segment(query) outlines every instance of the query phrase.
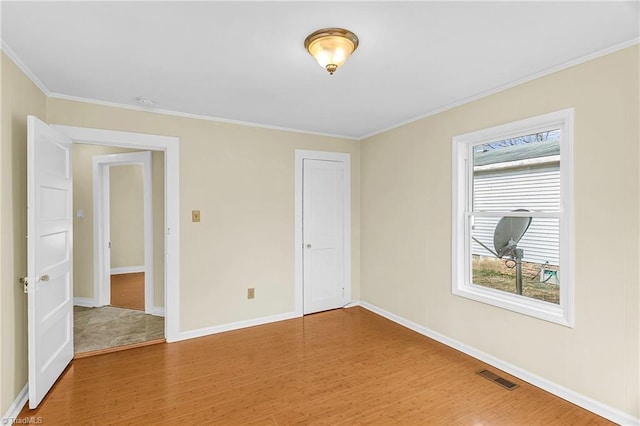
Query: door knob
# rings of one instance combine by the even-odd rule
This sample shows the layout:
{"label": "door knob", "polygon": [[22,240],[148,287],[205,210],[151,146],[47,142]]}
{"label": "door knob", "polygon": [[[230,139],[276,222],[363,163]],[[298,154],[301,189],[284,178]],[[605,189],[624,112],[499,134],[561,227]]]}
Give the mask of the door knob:
{"label": "door knob", "polygon": [[49,275],[45,274],[46,275],[41,276],[40,280],[44,282],[48,282],[50,278]]}
{"label": "door knob", "polygon": [[306,244],[306,248],[311,248],[311,244]]}

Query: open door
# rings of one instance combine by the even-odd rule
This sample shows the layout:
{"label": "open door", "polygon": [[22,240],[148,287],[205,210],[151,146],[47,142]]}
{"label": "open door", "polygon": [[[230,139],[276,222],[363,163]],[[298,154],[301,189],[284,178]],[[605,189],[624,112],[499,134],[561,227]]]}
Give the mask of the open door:
{"label": "open door", "polygon": [[28,303],[29,408],[36,408],[72,359],[73,355],[72,236],[72,141],[35,117],[28,116],[27,168],[28,196],[28,275],[27,279]]}

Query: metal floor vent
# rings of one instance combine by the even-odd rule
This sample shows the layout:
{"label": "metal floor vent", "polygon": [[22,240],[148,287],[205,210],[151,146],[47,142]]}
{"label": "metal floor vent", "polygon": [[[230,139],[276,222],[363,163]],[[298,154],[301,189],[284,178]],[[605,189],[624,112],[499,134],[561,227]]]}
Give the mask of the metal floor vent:
{"label": "metal floor vent", "polygon": [[504,378],[499,376],[488,370],[484,369],[475,372],[479,375],[503,387],[508,390],[512,390],[520,386]]}

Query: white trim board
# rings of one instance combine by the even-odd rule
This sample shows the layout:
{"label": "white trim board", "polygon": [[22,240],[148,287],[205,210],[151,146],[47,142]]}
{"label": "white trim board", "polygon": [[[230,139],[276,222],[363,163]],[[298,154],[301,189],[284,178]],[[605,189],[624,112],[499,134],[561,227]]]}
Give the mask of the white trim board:
{"label": "white trim board", "polygon": [[535,386],[542,389],[583,408],[619,424],[626,425],[640,425],[640,418],[636,418],[629,414],[594,399],[581,394],[500,359],[418,324],[364,301],[360,301],[360,306],[396,323],[466,354],[474,358],[493,366]]}
{"label": "white trim board", "polygon": [[[11,425],[15,423],[11,420],[17,419],[22,409],[26,404],[28,400],[28,383],[24,385],[24,386],[18,394],[16,398],[2,418],[2,425]],[[35,418],[38,419],[37,415]]]}
{"label": "white trim board", "polygon": [[153,306],[153,307],[151,310],[150,314],[156,316],[160,316],[164,317],[165,315],[165,308],[163,307]]}
{"label": "white trim board", "polygon": [[514,81],[480,93],[451,103],[417,116],[400,122],[396,124],[361,136],[357,138],[360,141],[389,131],[438,114],[498,93],[526,83],[581,64],[632,46],[636,44],[640,43],[640,38],[637,38],[627,41],[556,66],[544,70]]}
{"label": "white trim board", "polygon": [[114,267],[110,268],[110,274],[113,275],[127,274],[132,273],[136,273],[145,272],[145,267],[144,265],[140,265],[138,266],[116,267]]}
{"label": "white trim board", "polygon": [[158,150],[164,152],[165,170],[165,180],[164,184],[165,198],[165,297],[165,337],[168,343],[179,340],[180,329],[179,325],[180,313],[180,279],[179,270],[180,266],[179,187],[179,138],[167,136],[163,136],[69,126],[63,125],[51,125],[57,130],[72,139],[73,143],[81,143],[98,145],[115,146],[145,150]]}
{"label": "white trim board", "polygon": [[240,125],[244,126],[262,128],[270,130],[282,131],[319,136],[352,140],[361,140],[357,137],[341,135],[322,132],[271,125],[263,123],[244,121],[177,111],[146,107],[80,97],[61,93],[54,93],[49,90],[11,48],[4,41],[0,41],[0,48],[33,83],[49,98],[81,102],[90,104],[145,112],[149,112],[166,115],[186,118]]}
{"label": "white trim board", "polygon": [[21,59],[6,43],[3,39],[2,41],[1,39],[0,46],[9,59],[11,59],[14,63],[31,81],[35,85],[48,97],[51,96],[51,93],[45,85],[41,81]]}
{"label": "white trim board", "polygon": [[98,306],[98,305],[97,301],[93,298],[75,297],[74,296],[73,301],[74,306],[87,307],[94,307]]}
{"label": "white trim board", "polygon": [[294,312],[298,317],[303,316],[304,308],[304,296],[303,292],[304,280],[303,257],[303,159],[311,159],[344,162],[344,208],[345,212],[344,225],[344,303],[351,302],[352,287],[351,276],[351,202],[351,177],[350,154],[342,152],[313,151],[307,150],[295,150],[295,193],[294,197],[295,219],[294,224],[295,270],[294,301]]}
{"label": "white trim board", "polygon": [[[302,316],[297,314],[296,312],[290,312],[252,319],[223,324],[215,326],[202,328],[194,330],[186,331],[181,332],[179,340],[184,340],[202,337],[219,333],[241,329],[261,325],[282,321],[298,318]],[[345,309],[361,306],[359,301],[353,301],[342,307]],[[164,308],[156,308],[160,310]]]}
{"label": "white trim board", "polygon": [[187,331],[180,332],[178,340],[185,340],[194,338],[203,337],[214,334],[241,329],[276,322],[292,319],[299,317],[301,317],[294,312],[286,313],[252,319],[223,324],[215,326],[208,327]]}
{"label": "white trim board", "polygon": [[59,93],[52,93],[37,77],[5,42],[1,40],[0,47],[5,53],[16,65],[47,97],[126,109],[142,111],[181,117],[235,124],[268,129],[339,138],[344,139],[361,141],[366,139],[457,107],[492,95],[508,89],[584,63],[640,43],[640,38],[635,38],[630,40],[544,70],[515,81],[451,103],[384,128],[359,136],[352,136],[340,135],[274,126],[265,124],[226,119],[168,110],[164,110],[85,98]]}
{"label": "white trim board", "polygon": [[246,121],[230,119],[185,112],[133,105],[97,100],[57,93],[52,93],[48,95],[51,98],[91,104],[95,105],[111,107],[137,111],[148,112],[171,116],[224,123],[250,127],[263,128],[263,129],[281,131],[319,136],[351,140],[360,140],[358,137],[350,136],[286,127]]}

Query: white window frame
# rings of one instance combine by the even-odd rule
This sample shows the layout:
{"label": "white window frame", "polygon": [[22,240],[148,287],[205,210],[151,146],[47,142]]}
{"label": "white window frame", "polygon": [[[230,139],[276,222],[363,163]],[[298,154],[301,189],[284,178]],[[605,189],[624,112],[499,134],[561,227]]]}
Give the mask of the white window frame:
{"label": "white window frame", "polygon": [[[573,108],[562,110],[453,137],[452,252],[452,294],[570,327],[574,325],[573,218]],[[535,216],[558,218],[560,227],[560,269],[561,273],[560,296],[560,304],[555,304],[472,284],[471,279],[471,219],[473,215],[502,216],[502,213],[476,212],[472,214],[471,210],[473,177],[473,146],[536,133],[552,129],[560,129],[560,186],[561,196],[559,212],[538,212]],[[530,216],[526,213],[512,213],[513,216]]]}

